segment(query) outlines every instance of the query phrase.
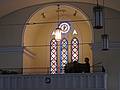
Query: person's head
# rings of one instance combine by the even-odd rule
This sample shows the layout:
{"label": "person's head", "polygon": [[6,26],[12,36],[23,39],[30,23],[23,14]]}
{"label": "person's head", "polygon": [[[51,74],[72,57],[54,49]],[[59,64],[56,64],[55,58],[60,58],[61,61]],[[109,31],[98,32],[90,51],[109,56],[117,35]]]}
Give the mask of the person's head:
{"label": "person's head", "polygon": [[87,56],[85,59],[85,62],[89,62],[89,58]]}

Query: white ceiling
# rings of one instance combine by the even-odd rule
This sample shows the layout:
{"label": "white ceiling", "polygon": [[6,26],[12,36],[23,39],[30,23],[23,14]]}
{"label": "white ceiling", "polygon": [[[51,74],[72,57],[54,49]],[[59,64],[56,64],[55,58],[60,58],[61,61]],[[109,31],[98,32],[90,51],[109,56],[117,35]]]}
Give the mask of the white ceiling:
{"label": "white ceiling", "polygon": [[[96,0],[0,0],[0,17],[5,15],[18,9],[19,9],[30,6],[43,3],[57,2],[61,1],[72,2],[84,2],[89,3],[96,4]],[[120,11],[120,0],[104,0],[105,5],[104,3],[105,7],[106,6],[117,10]],[[100,5],[101,3],[103,6],[103,0],[98,0]]]}

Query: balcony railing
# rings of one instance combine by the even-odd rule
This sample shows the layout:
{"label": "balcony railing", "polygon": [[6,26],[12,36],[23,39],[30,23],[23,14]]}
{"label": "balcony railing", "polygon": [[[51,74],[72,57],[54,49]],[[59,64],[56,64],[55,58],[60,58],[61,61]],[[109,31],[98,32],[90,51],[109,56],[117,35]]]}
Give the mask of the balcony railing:
{"label": "balcony railing", "polygon": [[106,90],[106,74],[101,72],[102,73],[98,72],[100,73],[80,73],[64,74],[46,74],[36,75],[38,74],[34,75],[23,75],[19,74],[11,75],[13,74],[9,75],[0,75],[0,90],[47,90],[51,89],[52,90],[56,90],[60,89],[64,90],[68,89],[73,90],[73,89],[78,90],[76,89],[83,90]]}

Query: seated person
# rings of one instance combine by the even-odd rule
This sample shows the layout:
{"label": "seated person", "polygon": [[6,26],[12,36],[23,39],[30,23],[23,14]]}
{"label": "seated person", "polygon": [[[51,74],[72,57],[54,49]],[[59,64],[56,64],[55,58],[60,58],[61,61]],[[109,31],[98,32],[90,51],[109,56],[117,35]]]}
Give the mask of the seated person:
{"label": "seated person", "polygon": [[85,73],[90,73],[90,69],[89,58],[86,57],[85,60]]}

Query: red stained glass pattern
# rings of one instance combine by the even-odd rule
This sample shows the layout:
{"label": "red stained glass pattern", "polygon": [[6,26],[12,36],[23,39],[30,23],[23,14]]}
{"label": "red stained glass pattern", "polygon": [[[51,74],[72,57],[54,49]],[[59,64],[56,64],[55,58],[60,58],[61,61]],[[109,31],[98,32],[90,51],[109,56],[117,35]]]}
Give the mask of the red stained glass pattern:
{"label": "red stained glass pattern", "polygon": [[52,74],[56,74],[57,72],[57,41],[54,39],[52,39],[50,43],[50,73]]}
{"label": "red stained glass pattern", "polygon": [[71,42],[71,58],[72,62],[80,60],[79,59],[79,42],[77,38],[75,37],[74,37]]}

